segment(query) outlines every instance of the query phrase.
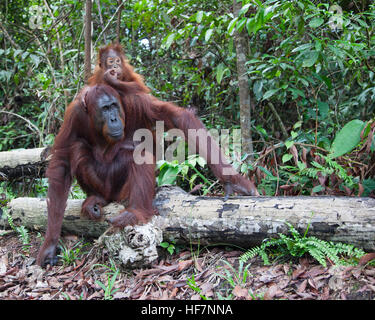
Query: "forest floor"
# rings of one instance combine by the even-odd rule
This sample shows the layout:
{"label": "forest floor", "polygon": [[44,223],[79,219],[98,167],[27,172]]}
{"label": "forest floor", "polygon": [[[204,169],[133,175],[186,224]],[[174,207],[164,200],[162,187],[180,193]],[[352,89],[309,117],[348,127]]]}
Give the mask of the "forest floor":
{"label": "forest floor", "polygon": [[[163,248],[159,261],[149,268],[117,272],[111,265],[106,256],[92,241],[84,246],[78,260],[75,260],[73,265],[60,265],[43,269],[35,265],[35,257],[40,244],[40,237],[33,233],[29,233],[31,246],[26,249],[13,231],[0,236],[0,300],[30,299],[37,300],[70,300],[137,299],[156,300],[160,299],[195,300],[204,298],[217,300],[227,298],[234,300],[274,300],[278,299],[289,300],[375,300],[375,266],[339,266],[329,265],[325,267],[308,258],[301,258],[295,261],[289,261],[265,266],[260,258],[256,257],[246,262],[245,266],[249,265],[246,274],[239,264],[239,257],[243,252],[227,247],[216,247],[185,249],[171,255]],[[67,247],[72,247],[77,237],[67,236],[62,238]]]}

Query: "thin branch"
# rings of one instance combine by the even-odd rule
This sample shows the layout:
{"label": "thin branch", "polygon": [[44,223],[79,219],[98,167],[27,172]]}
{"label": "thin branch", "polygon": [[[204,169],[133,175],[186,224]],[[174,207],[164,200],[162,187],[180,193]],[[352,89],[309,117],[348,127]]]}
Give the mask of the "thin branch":
{"label": "thin branch", "polygon": [[0,110],[0,114],[1,113],[12,115],[20,118],[26,122],[28,123],[30,129],[31,129],[37,133],[39,137],[40,141],[43,141],[43,137],[41,132],[38,127],[34,125],[31,121],[27,119],[22,116],[12,112]]}
{"label": "thin branch", "polygon": [[103,30],[101,32],[97,38],[97,40],[95,42],[93,47],[96,48],[98,42],[102,35],[107,29],[113,20],[117,15],[118,12],[124,4],[126,2],[122,2],[122,4],[117,8],[115,12],[109,20],[107,24]]}
{"label": "thin branch", "polygon": [[16,49],[20,49],[20,46],[15,42],[14,41],[7,31],[5,27],[4,26],[0,20],[0,26],[4,33],[4,34],[8,39],[14,48],[15,47]]}
{"label": "thin branch", "polygon": [[270,108],[278,123],[280,128],[283,133],[285,140],[288,136],[288,133],[282,120],[281,119],[274,106],[270,101],[268,104],[268,105]]}

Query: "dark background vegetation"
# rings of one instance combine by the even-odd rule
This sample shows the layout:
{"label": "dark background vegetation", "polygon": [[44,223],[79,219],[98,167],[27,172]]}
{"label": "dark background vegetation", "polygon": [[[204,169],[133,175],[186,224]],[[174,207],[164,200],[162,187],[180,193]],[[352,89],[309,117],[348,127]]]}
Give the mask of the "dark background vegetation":
{"label": "dark background vegetation", "polygon": [[[223,129],[240,128],[240,114],[236,46],[235,39],[239,30],[247,45],[246,66],[251,102],[251,131],[254,154],[232,154],[232,160],[241,172],[248,173],[258,185],[261,193],[269,195],[327,194],[368,195],[375,189],[374,169],[375,57],[375,7],[372,1],[320,1],[298,0],[289,1],[263,0],[243,1],[238,17],[233,11],[233,1],[126,1],[94,0],[92,12],[92,66],[95,65],[96,52],[99,47],[119,39],[136,71],[144,76],[154,95],[162,99],[172,101],[183,107],[194,107],[208,128]],[[83,85],[85,3],[81,1],[25,1],[5,0],[0,3],[0,151],[21,148],[30,148],[51,145],[63,119],[64,111]],[[200,166],[197,161],[190,161],[188,168],[185,164],[167,163],[161,168],[162,178],[169,177],[166,172],[178,174],[177,183],[189,190],[200,183],[206,193],[215,189],[210,187],[215,179],[207,169]],[[333,152],[332,142],[339,131],[352,120],[357,120],[357,141],[348,143],[345,135],[337,144],[348,151],[340,157],[328,158]],[[339,19],[332,6],[338,4],[342,10]],[[176,182],[167,178],[158,180],[159,184]],[[42,191],[46,185],[46,181],[39,181]],[[197,174],[198,169],[206,179]]]}

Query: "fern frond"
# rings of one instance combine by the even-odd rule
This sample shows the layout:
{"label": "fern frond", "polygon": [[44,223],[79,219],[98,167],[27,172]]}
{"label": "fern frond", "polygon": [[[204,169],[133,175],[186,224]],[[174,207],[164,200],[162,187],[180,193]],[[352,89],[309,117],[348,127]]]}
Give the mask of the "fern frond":
{"label": "fern frond", "polygon": [[240,256],[240,261],[244,262],[248,261],[248,260],[253,258],[259,254],[262,249],[260,246],[258,246],[250,249]]}
{"label": "fern frond", "polygon": [[366,253],[363,250],[356,248],[352,245],[348,244],[331,242],[319,239],[313,236],[308,237],[306,236],[307,230],[303,236],[301,236],[294,226],[287,222],[285,222],[288,227],[292,237],[279,233],[279,238],[274,240],[274,238],[265,240],[261,245],[250,249],[240,257],[241,261],[245,262],[249,259],[253,258],[258,255],[261,257],[265,265],[269,265],[270,264],[268,252],[272,249],[273,253],[278,252],[275,254],[279,257],[286,256],[300,257],[307,253],[311,255],[318,262],[325,267],[327,265],[326,260],[327,258],[335,264],[338,265],[348,264],[341,256],[345,256],[358,259]]}

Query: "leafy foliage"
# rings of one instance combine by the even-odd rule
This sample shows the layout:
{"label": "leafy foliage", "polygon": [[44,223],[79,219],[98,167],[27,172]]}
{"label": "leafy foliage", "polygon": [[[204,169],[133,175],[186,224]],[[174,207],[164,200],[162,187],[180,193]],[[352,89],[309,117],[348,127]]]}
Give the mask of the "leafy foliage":
{"label": "leafy foliage", "polygon": [[[111,0],[93,1],[93,42],[94,54],[98,47],[116,39],[118,30],[130,61],[144,77],[153,94],[161,99],[170,100],[183,107],[194,107],[208,128],[240,128],[236,44],[237,31],[242,31],[250,49],[246,64],[251,94],[252,130],[255,154],[253,163],[241,164],[240,171],[251,175],[265,195],[331,194],[370,195],[374,192],[373,183],[375,172],[373,167],[375,143],[374,137],[375,87],[374,53],[375,5],[370,1],[362,1],[362,6],[350,7],[347,1],[339,2],[341,10],[334,10],[333,1],[299,0],[291,1],[269,0],[244,0],[238,15],[232,12],[233,0],[187,1],[134,0],[124,2],[124,8],[118,11],[118,2]],[[83,85],[83,59],[84,55],[83,26],[84,2],[58,0],[48,4],[41,0],[4,2],[0,4],[1,33],[0,62],[0,151],[24,147],[29,148],[52,144],[63,118],[64,110]],[[204,193],[214,190],[209,171],[192,164],[161,163],[158,181],[159,185],[176,183],[190,190],[202,184]],[[342,169],[332,168],[327,159],[328,153]],[[349,180],[342,181],[344,171]],[[113,15],[120,11],[120,20]]]}
{"label": "leafy foliage", "polygon": [[7,211],[5,208],[4,213],[6,218],[12,230],[14,230],[17,234],[19,239],[22,244],[22,250],[23,252],[28,254],[31,244],[30,246],[30,242],[29,231],[23,225],[19,226],[15,225],[12,217]]}
{"label": "leafy foliage", "polygon": [[64,266],[68,266],[71,265],[76,266],[76,264],[77,260],[81,259],[84,254],[87,252],[83,251],[84,247],[88,245],[88,243],[83,243],[82,241],[78,241],[71,247],[66,246],[60,239],[60,246],[61,252],[58,256],[62,261]]}
{"label": "leafy foliage", "polygon": [[358,259],[366,253],[364,251],[348,244],[328,242],[312,236],[307,237],[308,227],[303,236],[289,223],[285,222],[289,228],[290,236],[278,232],[279,238],[277,239],[267,239],[259,246],[252,248],[242,255],[240,259],[244,262],[258,255],[261,257],[265,265],[271,264],[269,258],[270,255],[279,259],[287,257],[301,257],[307,253],[325,267],[327,265],[326,260],[328,259],[333,263],[337,265],[347,264],[348,262],[341,257],[346,256],[351,259],[355,258]]}

